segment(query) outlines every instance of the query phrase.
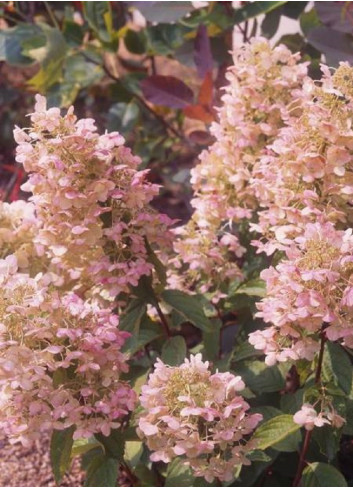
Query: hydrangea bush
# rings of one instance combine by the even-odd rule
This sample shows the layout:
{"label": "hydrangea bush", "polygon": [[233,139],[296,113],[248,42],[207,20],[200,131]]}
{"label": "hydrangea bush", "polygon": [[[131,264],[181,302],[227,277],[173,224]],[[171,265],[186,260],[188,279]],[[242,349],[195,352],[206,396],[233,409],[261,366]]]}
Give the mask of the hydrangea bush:
{"label": "hydrangea bush", "polygon": [[340,471],[340,444],[353,435],[352,347],[353,265],[353,155],[353,68],[344,62],[334,71],[323,65],[321,81],[309,79],[306,63],[282,45],[272,48],[267,40],[258,37],[234,52],[234,65],[229,70],[218,119],[210,128],[215,140],[192,172],[194,214],[183,227],[150,206],[159,190],[117,132],[99,134],[93,119],[77,119],[71,107],[64,115],[38,94],[28,129],[16,128],[17,160],[29,175],[23,189],[31,194],[29,201],[0,204],[0,427],[11,441],[29,445],[44,432],[51,432],[51,458],[56,481],[60,481],[74,456],[82,455],[89,485],[115,486],[119,473],[132,485],[269,485],[274,474],[283,485],[317,485],[324,473],[327,485],[348,485]]}

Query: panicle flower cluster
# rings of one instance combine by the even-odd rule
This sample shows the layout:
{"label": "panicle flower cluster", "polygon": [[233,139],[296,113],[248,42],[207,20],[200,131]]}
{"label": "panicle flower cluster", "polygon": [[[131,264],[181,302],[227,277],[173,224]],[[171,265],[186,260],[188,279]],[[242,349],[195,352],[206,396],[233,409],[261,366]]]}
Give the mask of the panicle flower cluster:
{"label": "panicle flower cluster", "polygon": [[324,409],[322,405],[319,414],[311,403],[304,403],[299,411],[295,413],[293,418],[294,422],[302,426],[307,430],[310,431],[314,429],[314,427],[321,427],[327,424],[331,425],[335,428],[341,428],[345,422],[345,419],[340,416],[335,410],[332,406],[326,405]]}
{"label": "panicle flower cluster", "polygon": [[211,374],[208,362],[203,362],[201,354],[197,354],[177,367],[168,366],[158,359],[154,371],[150,376],[147,384],[143,386],[140,401],[144,409],[139,420],[138,434],[147,444],[152,453],[151,460],[169,462],[177,456],[183,456],[186,464],[190,466],[196,476],[203,477],[210,483],[216,478],[222,481],[233,480],[236,466],[249,463],[245,455],[255,447],[252,441],[247,441],[246,436],[252,432],[262,418],[260,414],[247,414],[249,406],[238,393],[245,387],[241,378],[228,372]]}
{"label": "panicle flower cluster", "polygon": [[18,267],[22,270],[29,270],[39,272],[43,265],[42,260],[38,260],[38,253],[35,247],[34,240],[39,231],[39,223],[35,214],[35,209],[34,204],[20,200],[10,203],[4,202],[0,202],[0,258],[4,258],[9,255],[13,254],[17,257]]}
{"label": "panicle flower cluster", "polygon": [[249,335],[249,341],[258,349],[264,350],[267,364],[272,365],[278,361],[305,359],[312,360],[319,347],[319,334],[323,323],[327,324],[325,331],[327,338],[332,341],[338,340],[348,347],[353,347],[353,330],[352,326],[353,310],[353,241],[352,228],[345,231],[336,230],[332,223],[307,224],[303,235],[294,239],[290,248],[286,250],[287,259],[282,260],[277,266],[264,270],[261,274],[267,285],[267,296],[257,305],[259,310],[258,317],[262,317],[266,323],[272,323],[270,327],[262,331],[257,331]]}
{"label": "panicle flower cluster", "polygon": [[[228,85],[222,98],[223,105],[219,110],[219,122],[211,125],[211,132],[217,140],[208,150],[201,153],[200,162],[192,172],[192,182],[195,195],[192,204],[195,210],[190,222],[177,230],[179,237],[175,244],[175,251],[179,256],[173,260],[174,266],[181,271],[185,281],[184,286],[189,289],[195,287],[201,292],[219,290],[221,284],[228,280],[241,277],[242,273],[238,266],[239,259],[245,252],[236,235],[236,225],[243,220],[250,219],[258,204],[258,196],[249,184],[253,174],[253,170],[262,155],[268,153],[267,147],[277,135],[279,130],[290,116],[289,105],[295,105],[296,100],[301,98],[301,87],[307,75],[307,63],[298,63],[299,54],[292,54],[283,44],[271,49],[269,42],[262,38],[257,38],[234,52],[234,66],[227,71]],[[223,294],[216,293],[214,299],[219,299]],[[189,266],[189,271],[183,268],[185,263]]]}
{"label": "panicle flower cluster", "polygon": [[132,155],[130,149],[124,146],[124,138],[116,132],[99,135],[93,119],[76,120],[72,106],[63,117],[58,108],[47,109],[45,98],[37,94],[35,111],[31,116],[32,127],[27,130],[16,128],[14,134],[18,144],[16,160],[22,163],[30,178],[22,188],[34,194],[30,199],[35,206],[40,228],[34,239],[35,246],[48,256],[55,271],[64,277],[66,286],[81,292],[94,289],[114,297],[123,292],[128,292],[130,286],[137,286],[140,276],[152,274],[152,267],[149,256],[153,247],[158,246],[161,251],[170,244],[171,235],[168,229],[172,222],[169,218],[154,211],[148,204],[158,191],[158,186],[146,181],[146,171],[138,171],[139,158]]}
{"label": "panicle flower cluster", "polygon": [[261,238],[254,242],[259,252],[263,251],[270,255],[277,249],[284,250],[291,245],[292,239],[304,232],[306,224],[321,219],[341,226],[353,226],[353,205],[353,129],[352,125],[353,103],[353,68],[346,63],[342,63],[332,75],[326,66],[322,66],[323,76],[319,84],[309,79],[305,81],[303,88],[303,96],[300,107],[296,107],[296,113],[286,121],[286,126],[281,130],[273,143],[268,146],[268,154],[261,157],[253,172],[251,186],[257,197],[262,210],[258,213],[259,221],[251,225],[252,230],[260,233]]}
{"label": "panicle flower cluster", "polygon": [[129,334],[118,330],[118,317],[106,309],[102,309],[83,300],[73,293],[60,293],[53,287],[45,274],[39,274],[34,278],[18,271],[17,260],[13,254],[0,261],[0,428],[13,442],[20,441],[27,446],[44,431],[61,430],[74,425],[74,438],[88,437],[95,433],[109,434],[111,429],[119,427],[125,415],[134,408],[136,400],[134,391],[127,385],[119,380],[120,374],[128,370],[127,359],[121,348]]}

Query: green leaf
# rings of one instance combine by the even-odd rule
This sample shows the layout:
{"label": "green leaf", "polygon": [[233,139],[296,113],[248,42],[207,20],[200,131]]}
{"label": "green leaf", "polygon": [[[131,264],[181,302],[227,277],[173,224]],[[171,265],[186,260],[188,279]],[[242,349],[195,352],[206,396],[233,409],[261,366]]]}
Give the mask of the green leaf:
{"label": "green leaf", "polygon": [[163,286],[167,285],[166,284],[167,278],[167,273],[166,268],[163,264],[159,259],[158,257],[151,246],[146,236],[144,238],[146,250],[148,255],[149,260],[154,266],[158,278]]}
{"label": "green leaf", "polygon": [[341,430],[336,430],[332,428],[332,426],[325,425],[313,431],[313,439],[318,445],[322,454],[326,456],[329,461],[333,461],[336,456],[340,446]]}
{"label": "green leaf", "polygon": [[161,357],[164,363],[171,366],[177,366],[181,364],[184,360],[186,356],[187,349],[185,341],[182,336],[175,336],[168,339],[164,344],[162,348]]}
{"label": "green leaf", "polygon": [[257,441],[256,448],[264,450],[269,447],[272,447],[282,441],[286,439],[287,437],[300,430],[300,426],[293,421],[293,416],[284,414],[271,419],[260,426],[256,431],[252,439]]}
{"label": "green leaf", "polygon": [[121,430],[113,429],[108,437],[100,433],[95,435],[95,438],[102,444],[105,450],[105,453],[107,457],[122,461],[123,460],[125,445],[125,438]]}
{"label": "green leaf", "polygon": [[124,38],[124,42],[126,47],[131,53],[138,54],[142,54],[146,51],[147,43],[146,37],[144,31],[139,31],[139,32],[129,29],[128,30]]}
{"label": "green leaf", "polygon": [[56,483],[59,484],[66,471],[67,471],[70,465],[71,457],[71,451],[73,444],[73,434],[75,430],[74,425],[64,430],[54,430],[51,437],[50,450],[50,456],[51,464]]}
{"label": "green leaf", "polygon": [[164,23],[153,26],[148,26],[145,30],[147,41],[148,54],[153,55],[157,54],[166,56],[173,53],[175,56],[175,50],[181,46],[184,42],[184,38],[185,28],[184,28],[177,24],[162,24]]}
{"label": "green leaf", "polygon": [[305,35],[308,35],[309,31],[314,28],[319,26],[321,23],[317,13],[317,9],[313,8],[311,10],[307,12],[303,12],[300,16],[300,25],[301,29]]}
{"label": "green leaf", "polygon": [[124,135],[128,135],[136,126],[140,113],[140,109],[138,104],[132,99],[129,103],[120,102],[112,105],[109,110],[108,118],[109,124],[109,130],[116,130],[120,132]]}
{"label": "green leaf", "polygon": [[167,473],[166,477],[165,486],[170,487],[192,487],[195,478],[192,474],[190,467],[186,466],[181,459],[177,456],[168,466]]}
{"label": "green leaf", "polygon": [[285,388],[285,377],[277,365],[269,367],[259,360],[254,360],[252,361],[246,361],[237,365],[236,371],[242,378],[249,389],[258,393],[276,392]]}
{"label": "green leaf", "polygon": [[260,450],[254,450],[250,452],[249,452],[247,456],[247,458],[253,462],[258,461],[262,462],[266,462],[271,461],[271,457],[268,456],[264,451]]}
{"label": "green leaf", "polygon": [[92,460],[88,467],[87,472],[87,477],[84,486],[87,487],[116,487],[116,485],[118,474],[118,463],[116,459],[107,457],[103,455],[99,455],[92,459]]}
{"label": "green leaf", "polygon": [[249,296],[264,297],[266,294],[266,282],[259,278],[251,280],[250,280],[242,285],[236,289],[235,294],[245,294]]}
{"label": "green leaf", "polygon": [[129,463],[132,467],[135,467],[139,462],[141,458],[143,451],[142,441],[127,441],[125,445],[125,449],[124,460]]}
{"label": "green leaf", "polygon": [[351,393],[352,385],[352,365],[349,357],[342,347],[335,343],[327,342],[325,348],[322,370],[323,369],[324,380],[331,381],[340,388],[347,394]]}
{"label": "green leaf", "polygon": [[213,326],[212,331],[203,331],[202,334],[203,342],[207,358],[210,360],[215,361],[219,359],[220,349],[220,331],[222,326],[222,322],[217,318],[215,319],[210,319]]}
{"label": "green leaf", "polygon": [[343,427],[343,434],[350,435],[348,436],[353,436],[353,400],[351,399],[346,399],[346,422]]}
{"label": "green leaf", "polygon": [[264,355],[263,354],[263,352],[255,349],[255,348],[246,340],[240,344],[235,350],[235,352],[233,357],[233,361],[235,362],[256,356]]}
{"label": "green leaf", "polygon": [[[274,444],[272,448],[281,452],[294,452],[298,450],[298,447],[301,441],[301,431],[297,431],[289,435],[285,439]],[[284,414],[280,410],[272,406],[261,406],[259,407],[255,407],[251,409],[251,412],[262,414],[263,418],[259,427],[274,418]]]}
{"label": "green leaf", "polygon": [[145,313],[141,319],[139,331],[137,335],[133,335],[127,339],[122,349],[124,352],[128,352],[131,356],[132,355],[156,339],[163,335],[161,324],[151,320]]}
{"label": "green leaf", "polygon": [[134,299],[131,303],[127,311],[120,321],[120,329],[126,331],[130,332],[132,335],[137,337],[139,332],[142,317],[146,311],[146,304],[139,299]]}
{"label": "green leaf", "polygon": [[96,2],[88,1],[83,1],[83,10],[84,16],[87,21],[89,25],[97,35],[103,42],[109,43],[112,39],[111,24],[109,20],[109,16],[111,16],[110,2],[106,1],[100,1]]}
{"label": "green leaf", "polygon": [[318,462],[308,464],[303,473],[301,480],[301,486],[306,487],[347,487],[347,483],[345,479],[341,473],[334,467],[330,465],[324,463]]}
{"label": "green leaf", "polygon": [[262,22],[261,27],[262,34],[269,39],[272,38],[277,31],[280,21],[282,13],[282,9],[280,8],[276,8],[278,9],[273,10],[267,14]]}
{"label": "green leaf", "polygon": [[72,447],[71,452],[71,458],[73,458],[77,456],[82,455],[90,451],[90,450],[102,447],[102,445],[92,437],[93,438],[87,439],[83,438],[75,440]]}
{"label": "green leaf", "polygon": [[39,37],[44,44],[45,40],[45,36],[39,26],[32,24],[27,24],[20,23],[16,27],[7,29],[0,30],[0,61],[5,61],[9,64],[15,66],[21,66],[33,64],[33,59],[23,53],[23,43],[28,42],[38,43]]}
{"label": "green leaf", "polygon": [[256,2],[248,3],[236,11],[233,17],[235,23],[240,23],[262,14],[270,12],[275,9],[287,3],[286,1],[254,1]]}
{"label": "green leaf", "polygon": [[64,38],[62,34],[58,29],[50,27],[42,23],[41,26],[46,38],[46,42],[44,46],[36,49],[27,49],[27,54],[40,63],[41,67],[38,73],[28,81],[28,84],[35,89],[41,92],[45,92],[50,87],[60,80],[62,73],[63,64],[67,50],[67,46]]}
{"label": "green leaf", "polygon": [[162,293],[162,297],[165,302],[171,306],[184,317],[184,320],[191,323],[198,328],[205,331],[212,331],[212,324],[205,314],[200,301],[197,296],[191,296],[184,292],[177,290],[167,290]]}

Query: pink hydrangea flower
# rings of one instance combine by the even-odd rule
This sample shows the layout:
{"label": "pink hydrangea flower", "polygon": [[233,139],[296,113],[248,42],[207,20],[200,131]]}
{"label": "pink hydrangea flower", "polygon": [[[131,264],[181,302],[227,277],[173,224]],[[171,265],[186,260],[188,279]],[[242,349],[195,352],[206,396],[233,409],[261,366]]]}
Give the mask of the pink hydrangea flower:
{"label": "pink hydrangea flower", "polygon": [[162,258],[171,245],[172,236],[169,228],[173,221],[153,210],[149,203],[159,191],[158,186],[147,181],[148,171],[137,171],[140,161],[124,144],[124,138],[118,133],[98,134],[94,121],[90,119],[77,120],[72,107],[63,116],[57,108],[48,109],[44,97],[37,95],[34,113],[30,117],[32,125],[28,130],[15,129],[15,138],[18,144],[16,160],[21,163],[29,174],[29,180],[23,185],[23,189],[34,194],[30,199],[35,206],[38,225],[38,230],[33,239],[34,246],[49,258],[51,272],[63,277],[66,285],[71,282],[76,291],[91,296],[115,297],[121,293],[129,292],[130,286],[135,286],[142,275],[151,275],[153,267],[150,258],[149,246]]}
{"label": "pink hydrangea flower", "polygon": [[228,481],[234,478],[235,467],[240,464],[249,464],[245,454],[255,447],[252,442],[247,441],[247,437],[254,429],[262,418],[261,414],[248,414],[249,406],[238,393],[245,387],[241,378],[228,372],[211,374],[208,362],[202,361],[201,354],[193,355],[178,367],[169,367],[159,359],[155,365],[155,369],[142,389],[140,400],[143,410],[139,420],[138,434],[145,441],[152,452],[151,461],[169,462],[177,456],[183,456],[185,463],[189,465],[196,476],[205,477],[210,483],[216,478],[222,481]]}
{"label": "pink hydrangea flower", "polygon": [[302,426],[307,430],[310,431],[314,429],[314,427],[321,427],[326,424],[331,425],[336,428],[340,428],[346,422],[344,418],[339,415],[331,406],[330,410],[321,411],[318,414],[313,406],[309,403],[305,403],[298,412],[295,413],[293,418],[294,422]]}
{"label": "pink hydrangea flower", "polygon": [[100,432],[107,436],[111,429],[119,427],[123,418],[135,407],[136,395],[130,387],[119,379],[120,375],[128,370],[127,357],[120,350],[129,334],[118,329],[118,318],[110,311],[84,301],[73,293],[60,294],[46,286],[41,274],[31,279],[28,274],[17,272],[16,257],[10,255],[4,260],[0,260],[1,289],[0,294],[1,321],[0,328],[0,427],[11,440],[29,444],[40,436],[40,432],[56,429],[62,429],[75,425],[74,438],[87,437]]}

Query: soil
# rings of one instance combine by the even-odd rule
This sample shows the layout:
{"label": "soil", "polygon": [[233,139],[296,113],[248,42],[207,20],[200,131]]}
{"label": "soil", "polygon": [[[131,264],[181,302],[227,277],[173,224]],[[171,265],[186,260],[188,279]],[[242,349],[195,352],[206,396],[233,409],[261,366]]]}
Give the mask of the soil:
{"label": "soil", "polygon": [[5,438],[0,435],[0,487],[83,487],[84,473],[81,469],[79,459],[75,459],[69,475],[65,476],[60,486],[55,483],[50,464],[49,451],[49,437],[45,436],[39,441],[35,442],[32,448],[25,448],[21,444],[11,445]]}

